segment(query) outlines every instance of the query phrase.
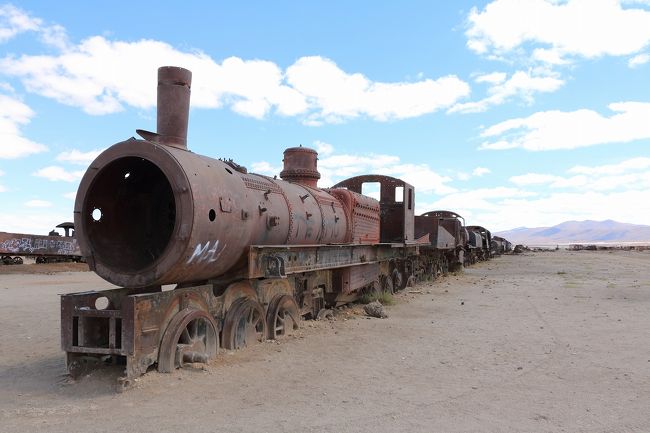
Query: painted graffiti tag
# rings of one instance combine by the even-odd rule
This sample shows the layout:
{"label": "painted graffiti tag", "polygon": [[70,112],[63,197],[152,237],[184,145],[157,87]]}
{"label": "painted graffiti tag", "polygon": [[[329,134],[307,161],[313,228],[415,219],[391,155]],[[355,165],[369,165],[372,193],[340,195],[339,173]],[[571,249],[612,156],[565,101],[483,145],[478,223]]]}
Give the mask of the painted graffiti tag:
{"label": "painted graffiti tag", "polygon": [[11,238],[0,242],[0,252],[4,253],[21,254],[54,254],[71,255],[76,254],[78,248],[76,239],[68,240],[57,240],[38,238]]}
{"label": "painted graffiti tag", "polygon": [[206,262],[209,263],[215,262],[223,251],[225,247],[225,245],[219,250],[219,240],[215,240],[213,244],[210,240],[206,244],[199,243],[197,244],[190,258],[188,259],[187,264],[189,264],[193,262],[200,263]]}

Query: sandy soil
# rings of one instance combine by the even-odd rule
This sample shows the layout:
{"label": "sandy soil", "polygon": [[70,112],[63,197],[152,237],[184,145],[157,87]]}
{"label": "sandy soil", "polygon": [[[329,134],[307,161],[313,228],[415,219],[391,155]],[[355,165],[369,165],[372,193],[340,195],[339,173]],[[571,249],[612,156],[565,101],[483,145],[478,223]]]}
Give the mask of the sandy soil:
{"label": "sandy soil", "polygon": [[78,263],[70,262],[39,264],[33,263],[33,259],[31,263],[27,263],[20,265],[0,265],[0,275],[31,274],[51,274],[63,272],[90,272],[87,263]]}
{"label": "sandy soil", "polygon": [[0,275],[0,432],[71,432],[82,431],[115,432],[217,432],[580,432],[650,432],[650,252],[569,252],[563,251],[501,257],[475,266],[458,275],[416,288],[422,293],[401,293],[398,304],[388,308],[389,319],[367,319],[355,308],[343,310],[334,322],[305,322],[298,336],[278,343],[269,342],[237,353],[225,353],[204,369],[179,370],[172,374],[147,373],[128,391],[118,395],[111,386],[118,373],[104,369],[73,383],[66,378],[59,343],[58,293],[110,287],[90,272],[60,273],[53,275]]}

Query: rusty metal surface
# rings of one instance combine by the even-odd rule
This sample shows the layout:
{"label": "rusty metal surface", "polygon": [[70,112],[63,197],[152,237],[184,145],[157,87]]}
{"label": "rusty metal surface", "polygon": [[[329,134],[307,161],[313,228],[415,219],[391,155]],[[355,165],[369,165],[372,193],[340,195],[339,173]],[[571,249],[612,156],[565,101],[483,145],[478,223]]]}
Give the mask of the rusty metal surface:
{"label": "rusty metal surface", "polygon": [[302,147],[296,147],[285,149],[283,159],[284,167],[280,175],[281,179],[291,182],[301,184],[313,188],[317,188],[317,183],[320,178],[320,174],[317,169],[317,152],[312,149]]}
{"label": "rusty metal surface", "polygon": [[189,70],[178,67],[167,66],[158,68],[157,107],[157,133],[141,130],[136,131],[140,136],[149,141],[182,149],[187,149],[187,138],[192,74]]}
{"label": "rusty metal surface", "polygon": [[[136,287],[160,284],[199,281],[220,275],[241,263],[249,244],[304,244],[344,242],[348,229],[339,200],[323,191],[262,176],[234,171],[224,162],[171,147],[140,140],[130,139],[109,148],[92,163],[81,182],[75,205],[75,221],[80,247],[92,269],[105,279],[119,286]],[[95,210],[102,213],[100,219],[92,217]]]}
{"label": "rusty metal surface", "polygon": [[[385,243],[392,243],[396,242],[407,243],[415,241],[414,222],[415,195],[413,186],[397,178],[381,175],[363,175],[347,179],[336,184],[332,188],[344,188],[361,195],[363,183],[380,183],[380,221],[381,227],[380,242]],[[403,193],[400,201],[396,199],[396,188],[402,188]]]}
{"label": "rusty metal surface", "polygon": [[378,201],[372,198],[341,188],[333,188],[326,191],[338,199],[343,205],[345,212],[345,217],[348,221],[348,232],[344,242],[353,243],[373,244],[380,242],[380,205]]}
{"label": "rusty metal surface", "polygon": [[490,247],[491,242],[492,238],[491,236],[491,232],[485,228],[481,226],[473,225],[469,226],[467,226],[467,229],[475,232],[480,234],[482,239],[482,247],[485,249],[489,249]]}
{"label": "rusty metal surface", "polygon": [[456,213],[449,211],[440,210],[427,212],[419,216],[415,216],[415,233],[418,238],[428,233],[431,246],[438,249],[447,250],[465,246],[467,242],[467,233],[463,228],[464,219]]}
{"label": "rusty metal surface", "polygon": [[445,228],[441,223],[440,218],[432,216],[426,216],[415,216],[415,236],[419,238],[428,235],[430,245],[435,248],[440,249],[453,249],[457,247],[456,237]]}
{"label": "rusty metal surface", "polygon": [[349,244],[347,245],[279,246],[251,246],[249,251],[248,268],[247,278],[279,278],[293,274],[321,270],[339,268],[404,258],[410,255],[419,255],[419,246],[413,246],[405,247],[401,244],[360,245]]}
{"label": "rusty metal surface", "polygon": [[480,231],[469,228],[471,227],[466,227],[466,228],[468,235],[468,248],[478,249],[482,248],[483,244],[483,239],[481,235]]}
{"label": "rusty metal surface", "polygon": [[494,236],[493,235],[492,240],[496,254],[503,254],[511,251],[512,249],[512,243],[510,242],[506,239],[502,237],[498,236]]}
{"label": "rusty metal surface", "polygon": [[353,292],[375,282],[379,282],[379,264],[376,263],[362,265],[343,268],[333,274],[333,286],[334,290],[345,295]]}

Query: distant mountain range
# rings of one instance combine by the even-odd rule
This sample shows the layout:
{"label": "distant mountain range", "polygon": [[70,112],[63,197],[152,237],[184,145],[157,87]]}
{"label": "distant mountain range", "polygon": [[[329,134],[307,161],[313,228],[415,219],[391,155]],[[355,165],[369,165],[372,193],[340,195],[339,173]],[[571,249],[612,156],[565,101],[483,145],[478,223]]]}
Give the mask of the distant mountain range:
{"label": "distant mountain range", "polygon": [[523,227],[492,234],[504,237],[514,244],[534,245],[543,244],[590,243],[644,242],[650,242],[650,226],[622,223],[611,220],[599,221],[585,220],[587,221],[568,221],[552,227],[527,228]]}

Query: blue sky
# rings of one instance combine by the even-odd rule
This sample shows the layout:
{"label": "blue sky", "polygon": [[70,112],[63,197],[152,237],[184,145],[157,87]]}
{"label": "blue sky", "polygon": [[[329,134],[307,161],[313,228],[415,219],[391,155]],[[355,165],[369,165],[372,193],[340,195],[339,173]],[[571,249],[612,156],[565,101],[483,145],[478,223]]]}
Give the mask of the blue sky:
{"label": "blue sky", "polygon": [[416,211],[421,212],[442,208],[457,211],[470,222],[496,230],[553,225],[567,220],[608,219],[650,225],[650,0],[542,0],[359,2],[192,2],[140,2],[28,1],[0,4],[0,230],[44,233],[63,220],[71,220],[76,188],[85,169],[100,150],[134,135],[137,128],[155,130],[156,68],[163,65],[183,66],[194,71],[188,148],[204,155],[230,158],[261,174],[278,174],[284,148],[302,144],[320,150],[321,187],[354,175],[377,172],[403,178],[416,186]]}

